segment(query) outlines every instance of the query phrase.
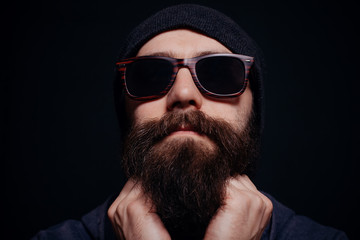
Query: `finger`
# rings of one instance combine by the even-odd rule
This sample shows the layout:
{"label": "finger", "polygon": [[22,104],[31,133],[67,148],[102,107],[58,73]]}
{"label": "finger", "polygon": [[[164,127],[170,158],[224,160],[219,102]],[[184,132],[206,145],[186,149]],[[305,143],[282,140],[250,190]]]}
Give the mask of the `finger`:
{"label": "finger", "polygon": [[120,227],[122,231],[123,236],[127,239],[140,239],[145,240],[150,239],[171,239],[167,231],[160,218],[156,213],[157,212],[151,210],[153,205],[150,199],[143,194],[140,188],[133,188],[132,192],[121,201],[115,214],[117,221],[116,225]]}
{"label": "finger", "polygon": [[255,185],[250,179],[247,175],[239,175],[235,177],[233,182],[235,185],[236,186],[242,189],[244,187],[248,189],[249,190],[253,191],[257,191],[257,189]]}
{"label": "finger", "polygon": [[[242,175],[240,181],[251,190],[257,194],[262,200],[264,205],[263,204],[264,213],[263,211],[263,216],[265,216],[265,220],[264,221],[266,222],[271,214],[273,209],[273,205],[270,199],[257,189],[255,185],[250,179],[247,175]],[[265,223],[264,224],[265,226]]]}
{"label": "finger", "polygon": [[247,176],[243,176],[240,180],[242,186],[246,186],[249,190],[246,195],[252,196],[251,198],[252,204],[248,206],[254,209],[253,210],[253,211],[258,213],[257,215],[259,218],[259,226],[261,229],[265,229],[270,220],[273,208],[273,205],[270,199],[261,192],[257,190],[255,186]]}
{"label": "finger", "polygon": [[149,211],[149,207],[145,205],[145,198],[142,193],[141,189],[138,185],[131,181],[129,181],[124,192],[120,193],[118,198],[116,200],[111,206],[108,211],[108,216],[119,239],[125,239],[129,234],[129,226],[133,221],[132,215],[137,216],[143,216]]}
{"label": "finger", "polygon": [[123,199],[128,196],[130,192],[137,193],[133,191],[135,187],[137,184],[133,179],[129,179],[123,188],[118,196],[115,200],[111,205],[108,210],[108,216],[112,218],[113,217],[118,206]]}
{"label": "finger", "polygon": [[244,199],[250,197],[252,203],[248,202],[248,207],[251,208],[257,209],[259,219],[259,226],[264,229],[270,220],[273,208],[271,200],[264,195],[264,194],[257,190],[256,186],[252,182],[247,175],[242,175],[238,176],[230,181],[230,186],[229,190],[232,190],[231,195],[240,197],[241,194]]}
{"label": "finger", "polygon": [[271,200],[267,198],[264,194],[257,190],[256,186],[254,184],[247,175],[239,175],[230,183],[240,190],[248,189],[249,190],[253,192],[261,198],[268,207],[272,206]]}
{"label": "finger", "polygon": [[120,201],[125,197],[136,187],[138,187],[138,182],[131,178],[126,182],[126,183],[119,195],[119,199]]}
{"label": "finger", "polygon": [[261,224],[263,227],[264,228],[267,226],[270,221],[272,214],[273,209],[273,205],[270,199],[265,196],[264,194],[260,193],[260,197],[261,196],[263,200],[265,205],[264,204],[263,218],[261,222]]}

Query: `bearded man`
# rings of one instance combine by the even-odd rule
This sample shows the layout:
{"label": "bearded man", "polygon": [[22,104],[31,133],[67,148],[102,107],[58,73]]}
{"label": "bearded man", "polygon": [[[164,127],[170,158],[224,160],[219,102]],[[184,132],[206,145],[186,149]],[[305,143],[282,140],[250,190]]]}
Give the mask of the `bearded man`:
{"label": "bearded man", "polygon": [[128,180],[118,196],[111,199],[78,221],[67,221],[40,233],[35,237],[42,239],[315,239],[323,238],[347,239],[343,232],[319,224],[303,216],[299,216],[278,202],[268,194],[259,191],[250,179],[258,156],[263,122],[262,106],[263,92],[262,56],[256,44],[233,20],[215,10],[196,5],[185,4],[164,9],[144,21],[131,32],[123,45],[117,65],[118,77],[115,81],[115,97],[124,143],[122,158],[122,165]]}

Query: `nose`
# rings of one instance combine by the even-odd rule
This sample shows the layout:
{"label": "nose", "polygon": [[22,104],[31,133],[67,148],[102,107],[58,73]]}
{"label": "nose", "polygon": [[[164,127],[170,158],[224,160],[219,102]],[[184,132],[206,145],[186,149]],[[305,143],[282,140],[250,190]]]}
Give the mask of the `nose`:
{"label": "nose", "polygon": [[170,90],[167,95],[167,109],[170,111],[176,109],[180,109],[184,110],[192,108],[196,110],[201,108],[203,98],[201,93],[196,86],[193,80],[189,69],[185,68],[181,68],[178,72],[174,84]]}

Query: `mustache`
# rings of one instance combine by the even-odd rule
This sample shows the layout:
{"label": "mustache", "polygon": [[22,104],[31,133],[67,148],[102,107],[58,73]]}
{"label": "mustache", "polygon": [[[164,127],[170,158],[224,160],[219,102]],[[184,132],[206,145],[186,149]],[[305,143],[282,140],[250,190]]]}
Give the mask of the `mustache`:
{"label": "mustache", "polygon": [[205,135],[215,143],[220,144],[226,140],[230,136],[225,136],[223,133],[224,129],[231,129],[232,131],[227,132],[232,132],[234,128],[226,121],[222,119],[213,118],[202,112],[197,110],[189,110],[191,111],[177,112],[171,112],[167,113],[159,119],[153,119],[133,126],[130,132],[136,132],[139,138],[148,137],[155,143],[160,141],[174,132],[180,129],[184,129],[188,130],[193,131],[201,135]]}

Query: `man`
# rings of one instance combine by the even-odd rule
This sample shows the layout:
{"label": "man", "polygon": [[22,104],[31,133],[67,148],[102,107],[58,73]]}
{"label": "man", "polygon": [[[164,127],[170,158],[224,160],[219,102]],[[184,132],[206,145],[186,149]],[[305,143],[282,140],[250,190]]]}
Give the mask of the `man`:
{"label": "man", "polygon": [[34,239],[322,239],[347,239],[344,233],[321,225],[305,217],[298,216],[267,194],[259,191],[250,179],[258,153],[263,122],[262,113],[262,58],[259,49],[246,33],[233,21],[215,10],[200,6],[186,4],[167,8],[150,17],[133,30],[125,41],[117,66],[119,74],[115,82],[115,93],[117,109],[124,138],[122,164],[128,180],[118,196],[114,197],[78,221],[70,220],[39,233]]}

